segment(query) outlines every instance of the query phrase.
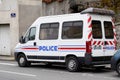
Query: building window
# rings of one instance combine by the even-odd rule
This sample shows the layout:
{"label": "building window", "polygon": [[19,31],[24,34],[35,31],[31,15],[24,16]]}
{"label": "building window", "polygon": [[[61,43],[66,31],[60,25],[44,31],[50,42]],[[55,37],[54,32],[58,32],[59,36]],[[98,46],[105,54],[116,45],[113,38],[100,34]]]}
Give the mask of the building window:
{"label": "building window", "polygon": [[59,27],[59,23],[44,23],[46,24],[41,24],[40,28],[40,32],[39,37],[40,35],[40,40],[49,40],[58,39]]}
{"label": "building window", "polygon": [[64,22],[63,24],[62,33],[62,39],[78,39],[82,38],[83,26],[83,22],[81,21],[72,21],[68,22]]}

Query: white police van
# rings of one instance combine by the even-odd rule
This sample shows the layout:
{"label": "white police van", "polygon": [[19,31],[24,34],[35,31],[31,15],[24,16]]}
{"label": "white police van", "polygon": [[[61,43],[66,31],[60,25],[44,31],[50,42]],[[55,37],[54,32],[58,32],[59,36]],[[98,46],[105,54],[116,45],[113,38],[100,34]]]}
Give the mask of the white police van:
{"label": "white police van", "polygon": [[51,64],[54,63],[65,63],[68,70],[71,71],[78,71],[82,66],[86,66],[104,64],[109,64],[112,56],[114,55],[116,48],[116,37],[115,28],[112,16],[113,14],[114,16],[114,12],[110,10],[95,8],[89,8],[79,13],[69,14],[41,17],[36,20],[30,27],[24,36],[21,37],[20,41],[17,45],[15,49],[15,58],[21,68],[22,67],[28,66],[33,62],[43,62]]}

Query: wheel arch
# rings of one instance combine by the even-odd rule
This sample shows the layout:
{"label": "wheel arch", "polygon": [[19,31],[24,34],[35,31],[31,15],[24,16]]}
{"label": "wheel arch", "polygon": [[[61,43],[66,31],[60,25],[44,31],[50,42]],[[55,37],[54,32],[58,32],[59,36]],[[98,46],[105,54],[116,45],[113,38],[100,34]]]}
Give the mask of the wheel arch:
{"label": "wheel arch", "polygon": [[18,52],[17,54],[16,52],[15,58],[17,62],[18,60],[19,55],[21,55],[21,54],[25,56],[27,60],[27,58],[26,55],[22,52]]}
{"label": "wheel arch", "polygon": [[70,57],[74,57],[77,58],[77,56],[73,54],[68,54],[67,56],[66,54],[65,60]]}

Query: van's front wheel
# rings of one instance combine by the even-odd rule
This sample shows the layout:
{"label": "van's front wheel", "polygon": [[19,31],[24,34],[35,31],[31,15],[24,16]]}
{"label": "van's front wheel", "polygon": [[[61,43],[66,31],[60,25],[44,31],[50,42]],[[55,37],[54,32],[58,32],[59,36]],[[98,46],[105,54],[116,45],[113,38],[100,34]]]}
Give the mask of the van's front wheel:
{"label": "van's front wheel", "polygon": [[68,57],[66,60],[66,66],[68,71],[73,72],[77,72],[80,68],[79,62],[78,61],[76,57]]}
{"label": "van's front wheel", "polygon": [[31,63],[27,61],[27,60],[24,54],[20,54],[18,57],[18,65],[21,67],[26,67],[31,65]]}

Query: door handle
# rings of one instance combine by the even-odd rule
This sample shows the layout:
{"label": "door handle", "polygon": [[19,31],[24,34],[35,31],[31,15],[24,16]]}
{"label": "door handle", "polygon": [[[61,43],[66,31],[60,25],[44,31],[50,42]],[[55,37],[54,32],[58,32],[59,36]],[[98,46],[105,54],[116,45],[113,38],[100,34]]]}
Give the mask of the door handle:
{"label": "door handle", "polygon": [[37,44],[38,43],[34,42],[33,45],[36,46]]}

